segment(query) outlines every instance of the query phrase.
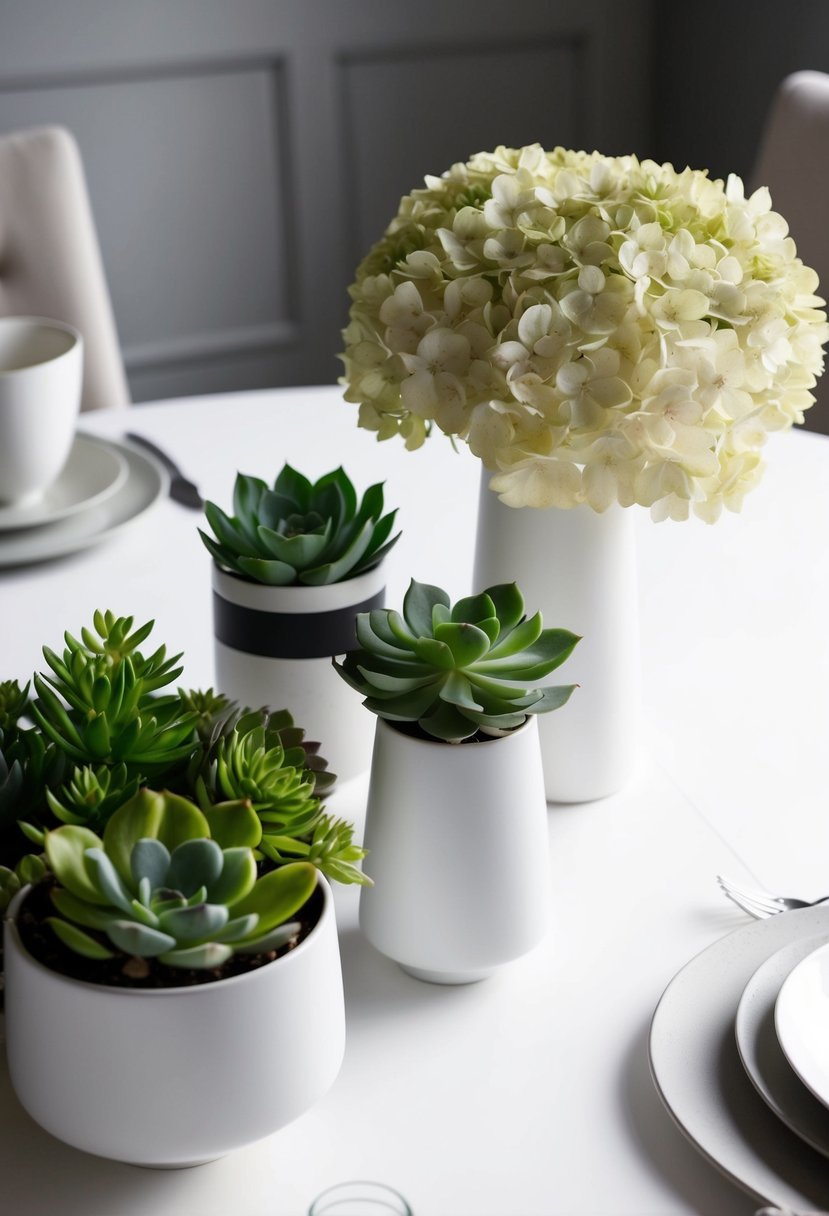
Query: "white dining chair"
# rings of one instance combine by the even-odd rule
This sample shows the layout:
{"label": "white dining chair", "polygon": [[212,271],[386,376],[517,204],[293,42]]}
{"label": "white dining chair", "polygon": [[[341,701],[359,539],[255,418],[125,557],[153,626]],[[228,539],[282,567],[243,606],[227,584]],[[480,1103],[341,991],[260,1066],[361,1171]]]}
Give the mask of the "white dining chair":
{"label": "white dining chair", "polygon": [[[774,210],[786,218],[799,255],[805,263],[816,270],[820,279],[820,295],[829,299],[829,143],[829,74],[804,69],[787,76],[775,92],[767,117],[750,182],[751,187],[769,186]],[[816,404],[806,412],[805,427],[829,435],[829,374],[828,370],[815,389]]]}
{"label": "white dining chair", "polygon": [[126,406],[131,402],[79,148],[71,132],[59,127],[45,127],[0,136],[0,315],[36,315],[64,321],[80,331],[84,340],[84,374],[81,409],[86,410]]}

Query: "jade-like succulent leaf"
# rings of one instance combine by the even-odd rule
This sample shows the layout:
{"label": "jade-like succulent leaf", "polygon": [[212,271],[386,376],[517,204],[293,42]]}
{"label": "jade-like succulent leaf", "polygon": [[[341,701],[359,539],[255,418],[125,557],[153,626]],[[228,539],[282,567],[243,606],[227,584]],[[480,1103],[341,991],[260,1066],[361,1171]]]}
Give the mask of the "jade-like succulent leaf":
{"label": "jade-like succulent leaf", "polygon": [[170,853],[162,842],[154,838],[141,838],[136,843],[132,851],[130,860],[131,876],[136,889],[144,879],[149,883],[150,890],[164,885],[170,863]]}
{"label": "jade-like succulent leaf", "polygon": [[[257,879],[256,865],[251,849],[242,847],[224,848],[222,872],[208,888],[208,899],[213,903],[225,904],[234,908],[235,916],[235,907],[253,888]],[[259,831],[261,839],[261,824]]]}
{"label": "jade-like succulent leaf", "polygon": [[237,564],[239,569],[256,581],[267,585],[278,586],[290,585],[295,581],[296,573],[295,568],[276,559],[245,557],[239,557]]}
{"label": "jade-like succulent leaf", "polygon": [[211,939],[225,927],[229,919],[228,908],[222,905],[202,903],[196,906],[170,910],[160,916],[160,930],[171,935],[179,943],[189,944]]}
{"label": "jade-like succulent leaf", "polygon": [[258,924],[258,917],[255,913],[228,920],[224,927],[212,934],[213,940],[220,942],[228,942],[232,943],[251,937]]}
{"label": "jade-like succulent leaf", "polygon": [[432,626],[432,611],[435,604],[443,604],[449,608],[450,600],[445,591],[432,585],[419,583],[412,579],[403,599],[403,616],[412,633],[420,637],[430,637]]}
{"label": "jade-like succulent leaf", "polygon": [[301,929],[301,925],[297,922],[290,922],[287,924],[278,926],[262,937],[256,937],[246,942],[240,942],[236,948],[239,953],[259,953],[264,951],[277,950],[288,943]]}
{"label": "jade-like succulent leaf", "polygon": [[54,887],[50,892],[50,898],[57,911],[65,918],[85,927],[98,930],[104,930],[113,917],[112,910],[76,897],[68,890],[61,887]]}
{"label": "jade-like succulent leaf", "polygon": [[121,880],[111,860],[99,846],[85,850],[85,863],[90,880],[100,892],[106,903],[127,913],[131,913],[132,896]]}
{"label": "jade-like succulent leaf", "polygon": [[133,847],[140,839],[149,837],[160,840],[171,853],[183,841],[210,835],[208,822],[200,810],[185,797],[169,793],[161,794],[142,788],[137,794],[114,813],[107,824],[104,833],[104,849],[113,862],[122,880],[127,883],[131,880],[130,858]]}
{"label": "jade-like succulent leaf", "polygon": [[490,596],[485,592],[470,596],[457,601],[451,610],[451,620],[457,622],[465,622],[478,625],[482,622],[489,620],[497,620],[494,603]]}
{"label": "jade-like succulent leaf", "polygon": [[258,880],[252,890],[241,900],[230,906],[231,916],[236,917],[256,913],[259,918],[257,933],[266,933],[294,915],[310,897],[317,884],[317,872],[314,866],[305,862],[297,862],[269,872]]}
{"label": "jade-like succulent leaf", "polygon": [[68,922],[55,917],[50,917],[45,920],[64,944],[76,953],[88,958],[96,960],[104,960],[114,957],[113,952],[72,924]]}
{"label": "jade-like succulent leaf", "polygon": [[489,651],[490,645],[489,637],[483,630],[472,624],[454,621],[438,625],[434,630],[435,639],[449,647],[455,666],[466,667],[478,661]]}
{"label": "jade-like succulent leaf", "polygon": [[88,829],[77,825],[64,825],[45,834],[44,847],[50,868],[61,885],[80,899],[92,904],[105,905],[109,902],[95,884],[88,872],[85,855],[87,849],[101,846],[101,839]]}
{"label": "jade-like succulent leaf", "polygon": [[261,822],[251,802],[237,799],[207,806],[202,810],[209,826],[212,839],[224,850],[242,846],[249,848],[257,848],[262,832]]}
{"label": "jade-like succulent leaf", "polygon": [[181,949],[171,950],[158,956],[160,962],[178,968],[202,970],[212,970],[221,966],[235,953],[232,946],[215,942],[209,942],[203,944]]}
{"label": "jade-like succulent leaf", "polygon": [[202,887],[214,883],[222,872],[223,862],[222,850],[215,840],[202,838],[184,841],[173,850],[165,884],[181,892],[186,897],[190,897]]}
{"label": "jade-like succulent leaf", "polygon": [[176,946],[176,940],[173,936],[142,924],[122,919],[115,919],[109,923],[106,930],[108,938],[117,948],[129,955],[135,955],[146,958],[157,957]]}
{"label": "jade-like succulent leaf", "polygon": [[330,522],[319,532],[309,532],[292,536],[285,536],[267,527],[260,525],[258,535],[263,544],[273,557],[295,569],[309,567],[319,560],[325,549],[329,538]]}

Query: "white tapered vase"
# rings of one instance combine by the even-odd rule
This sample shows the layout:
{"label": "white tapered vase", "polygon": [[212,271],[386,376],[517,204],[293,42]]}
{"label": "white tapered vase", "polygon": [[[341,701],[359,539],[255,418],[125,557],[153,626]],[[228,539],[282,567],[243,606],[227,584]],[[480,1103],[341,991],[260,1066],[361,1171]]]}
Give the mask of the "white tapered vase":
{"label": "white tapered vase", "polygon": [[570,509],[509,508],[487,487],[491,475],[484,469],[481,485],[473,582],[474,592],[502,582],[518,582],[529,613],[541,610],[546,627],[566,628],[582,637],[570,658],[544,682],[579,685],[564,708],[538,717],[547,800],[557,802],[584,802],[619,792],[632,777],[637,757],[640,692],[640,658],[634,509],[615,506],[600,514],[584,504]]}
{"label": "white tapered vase", "polygon": [[365,837],[368,854],[366,866],[375,886],[360,889],[360,926],[370,944],[420,980],[445,984],[462,984],[481,980],[538,945],[548,931],[549,855],[546,804],[535,717],[500,739],[454,744],[414,736],[378,718],[370,778]]}

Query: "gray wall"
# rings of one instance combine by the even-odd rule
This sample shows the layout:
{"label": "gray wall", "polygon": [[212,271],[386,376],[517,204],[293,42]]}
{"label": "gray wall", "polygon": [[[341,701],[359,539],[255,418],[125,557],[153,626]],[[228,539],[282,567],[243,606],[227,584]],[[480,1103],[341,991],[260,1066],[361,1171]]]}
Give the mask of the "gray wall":
{"label": "gray wall", "polygon": [[[353,267],[393,214],[401,195],[455,161],[500,142],[626,148],[643,140],[648,126],[649,0],[447,0],[78,0],[0,0],[0,132],[54,121],[71,127],[81,146],[134,400],[263,385],[335,381]],[[618,51],[632,25],[638,34],[622,56]]]}

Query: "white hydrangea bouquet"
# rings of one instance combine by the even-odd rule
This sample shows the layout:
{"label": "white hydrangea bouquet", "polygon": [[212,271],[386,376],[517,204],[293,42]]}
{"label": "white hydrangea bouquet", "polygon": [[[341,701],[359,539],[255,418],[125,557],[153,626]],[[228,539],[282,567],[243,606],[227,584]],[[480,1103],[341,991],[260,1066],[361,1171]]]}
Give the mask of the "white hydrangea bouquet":
{"label": "white hydrangea bouquet", "polygon": [[397,216],[357,269],[344,352],[346,400],[360,404],[359,423],[385,439],[399,432],[409,448],[418,448],[434,427],[465,442],[494,475],[490,485],[510,507],[571,507],[583,502],[602,512],[615,502],[650,506],[654,519],[686,519],[691,511],[712,523],[724,507],[739,511],[745,493],[759,481],[765,436],[802,421],[823,363],[822,345],[829,335],[816,273],[803,264],[765,188],[746,198],[741,180],[731,175],[726,184],[691,168],[678,173],[668,164],[533,146],[478,154],[402,198]]}

